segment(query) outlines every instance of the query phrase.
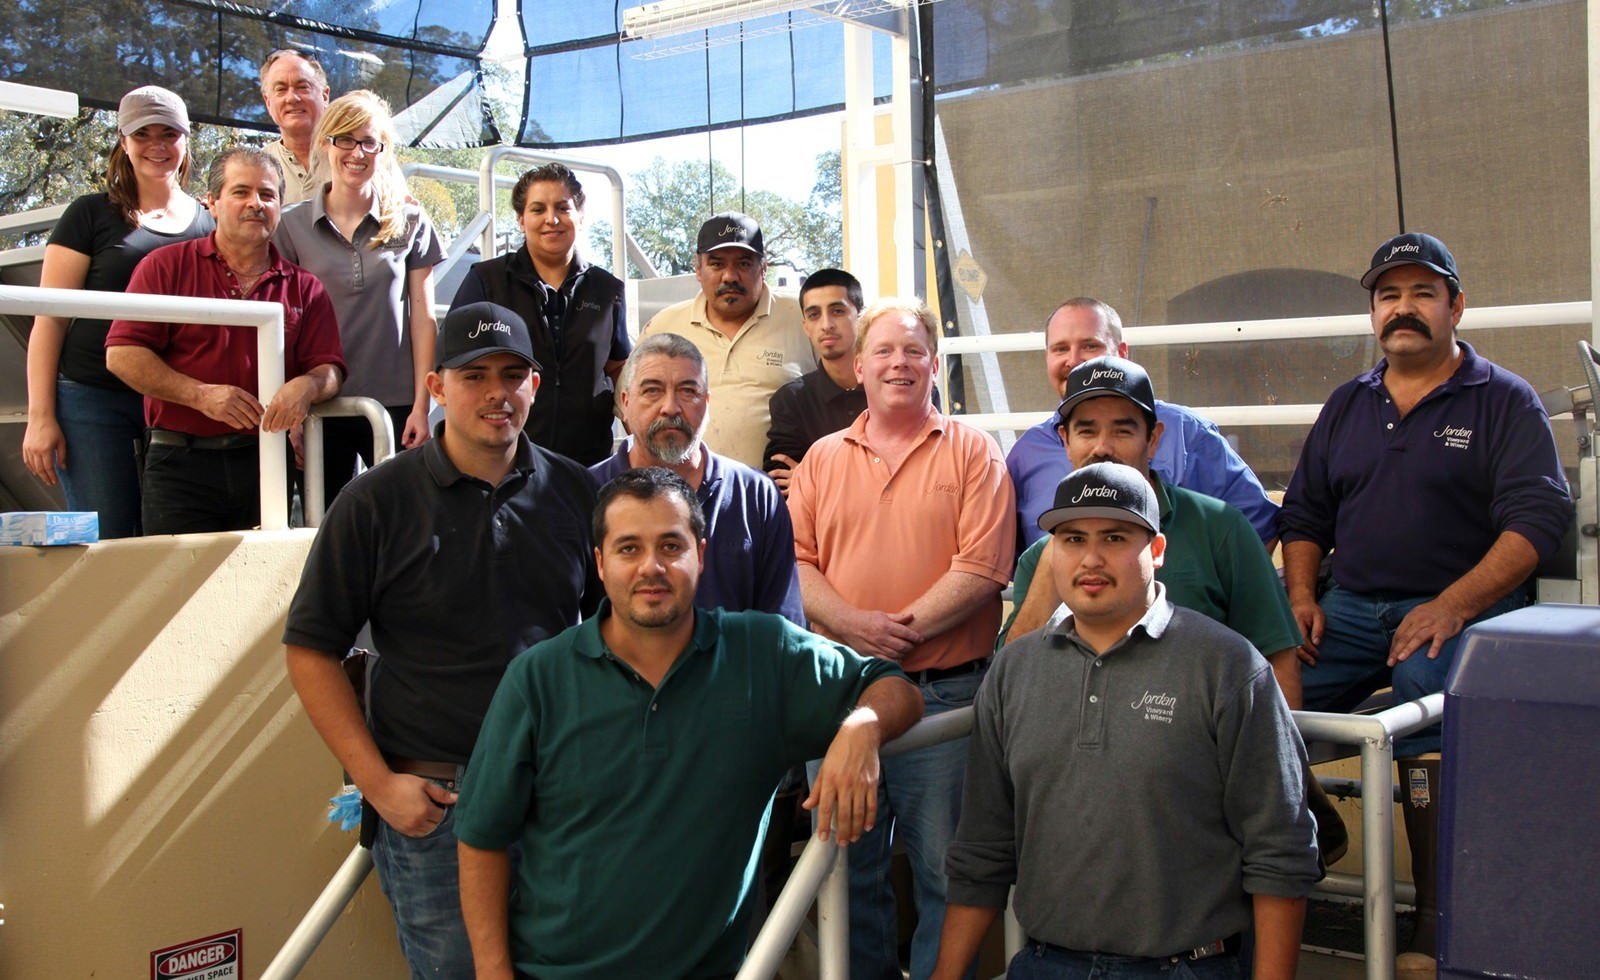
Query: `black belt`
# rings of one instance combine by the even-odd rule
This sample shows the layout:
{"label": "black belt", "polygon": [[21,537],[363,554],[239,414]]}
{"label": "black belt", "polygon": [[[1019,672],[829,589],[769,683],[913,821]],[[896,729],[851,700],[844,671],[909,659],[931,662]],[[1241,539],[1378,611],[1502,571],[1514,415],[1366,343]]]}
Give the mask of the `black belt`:
{"label": "black belt", "polygon": [[252,447],[258,445],[258,435],[253,432],[244,432],[215,436],[196,436],[170,430],[152,428],[148,430],[149,444],[213,451]]}
{"label": "black belt", "polygon": [[1166,956],[1150,957],[1140,957],[1070,949],[1030,938],[1029,942],[1056,953],[1078,958],[1092,959],[1106,957],[1122,960],[1143,960],[1154,962],[1196,961],[1226,954],[1238,954],[1242,947],[1243,933],[1237,933],[1230,937]]}
{"label": "black belt", "polygon": [[926,669],[909,673],[910,679],[919,684],[940,680],[980,673],[988,668],[990,661],[990,657],[983,657],[951,667],[945,668]]}

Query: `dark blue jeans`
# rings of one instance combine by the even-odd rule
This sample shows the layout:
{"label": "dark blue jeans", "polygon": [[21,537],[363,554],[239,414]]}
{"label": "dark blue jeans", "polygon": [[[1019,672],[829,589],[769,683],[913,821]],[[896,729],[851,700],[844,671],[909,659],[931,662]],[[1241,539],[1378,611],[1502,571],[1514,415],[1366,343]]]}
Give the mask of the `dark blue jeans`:
{"label": "dark blue jeans", "polygon": [[56,468],[70,510],[99,512],[99,536],[102,540],[136,536],[141,533],[141,493],[137,453],[144,434],[143,397],[133,391],[108,389],[57,378],[57,419],[66,443],[67,466]]}
{"label": "dark blue jeans", "polygon": [[1251,974],[1239,954],[1224,954],[1199,960],[1134,957],[1070,952],[1029,940],[1013,959],[1006,974],[1007,980],[1238,980]]}
{"label": "dark blue jeans", "polygon": [[429,834],[419,838],[409,838],[380,821],[371,852],[382,889],[393,909],[402,950],[415,980],[473,980],[475,973],[471,951],[461,911],[459,892],[457,845],[453,830],[454,807],[449,807],[442,822]]}
{"label": "dark blue jeans", "polygon": [[[1302,667],[1303,703],[1308,710],[1349,711],[1380,688],[1392,685],[1397,704],[1442,691],[1460,639],[1460,634],[1443,644],[1438,658],[1430,659],[1422,648],[1390,670],[1385,661],[1396,629],[1409,612],[1433,596],[1397,597],[1360,594],[1334,586],[1320,600],[1326,623],[1316,665]],[[1442,737],[1441,726],[1435,725],[1394,741],[1396,758],[1409,758],[1440,751]],[[1527,596],[1519,592],[1500,600],[1465,625],[1470,625],[1527,605]]]}

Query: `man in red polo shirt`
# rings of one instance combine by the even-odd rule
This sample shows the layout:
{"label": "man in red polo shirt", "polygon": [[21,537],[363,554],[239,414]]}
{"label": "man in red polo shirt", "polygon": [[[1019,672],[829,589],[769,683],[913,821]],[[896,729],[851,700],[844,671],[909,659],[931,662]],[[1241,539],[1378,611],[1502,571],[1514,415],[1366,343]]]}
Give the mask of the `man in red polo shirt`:
{"label": "man in red polo shirt", "polygon": [[270,241],[279,219],[283,175],[275,161],[261,150],[236,146],[220,154],[208,169],[208,205],[218,225],[213,235],[154,250],[136,268],[127,290],[134,293],[275,302],[284,306],[285,383],[265,407],[257,399],[256,335],[252,328],[114,320],[107,338],[107,368],[144,396],[148,441],[143,476],[143,522],[146,535],[246,529],[259,523],[258,431],[281,432],[304,421],[310,406],[335,396],[346,371],[333,308],[321,284],[308,272],[281,259]]}

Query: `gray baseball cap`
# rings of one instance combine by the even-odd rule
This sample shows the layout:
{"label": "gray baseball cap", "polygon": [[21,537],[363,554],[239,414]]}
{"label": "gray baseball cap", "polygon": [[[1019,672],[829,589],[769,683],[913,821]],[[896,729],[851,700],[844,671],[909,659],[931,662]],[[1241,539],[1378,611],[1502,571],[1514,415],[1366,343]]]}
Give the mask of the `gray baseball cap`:
{"label": "gray baseball cap", "polygon": [[148,125],[157,124],[166,125],[181,132],[187,136],[191,131],[186,105],[178,95],[164,88],[151,85],[133,89],[124,95],[119,104],[117,120],[117,128],[120,135],[128,135]]}

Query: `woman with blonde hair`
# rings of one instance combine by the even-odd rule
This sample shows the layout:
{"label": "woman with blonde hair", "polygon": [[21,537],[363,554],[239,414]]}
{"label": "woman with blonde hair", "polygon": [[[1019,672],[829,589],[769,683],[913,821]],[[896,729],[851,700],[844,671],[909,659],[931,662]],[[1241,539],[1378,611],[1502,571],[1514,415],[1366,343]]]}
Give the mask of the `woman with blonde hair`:
{"label": "woman with blonde hair", "polygon": [[[101,539],[139,535],[141,501],[137,459],[144,428],[143,398],[106,370],[104,341],[110,325],[107,319],[40,316],[34,318],[27,351],[28,420],[23,442],[23,458],[30,471],[47,486],[62,485],[69,510],[98,511]],[[108,161],[105,191],[81,196],[69,204],[48,240],[39,283],[41,287],[124,291],[139,260],[156,248],[211,234],[215,226],[211,216],[184,188],[193,163],[189,150],[190,123],[185,104],[176,94],[158,86],[144,86],[128,92],[119,103],[116,141]]]}
{"label": "woman with blonde hair", "polygon": [[[349,372],[340,395],[375,398],[389,410],[401,448],[417,447],[427,439],[430,399],[424,381],[433,364],[436,334],[433,269],[444,257],[442,242],[422,208],[411,200],[395,154],[398,138],[387,103],[373,92],[358,89],[332,101],[319,122],[313,140],[315,151],[325,155],[327,181],[318,195],[285,211],[274,240],[284,258],[316,274],[333,300]],[[324,421],[325,500],[330,500],[353,475],[357,455],[372,466],[370,427],[359,418],[330,418]]]}

